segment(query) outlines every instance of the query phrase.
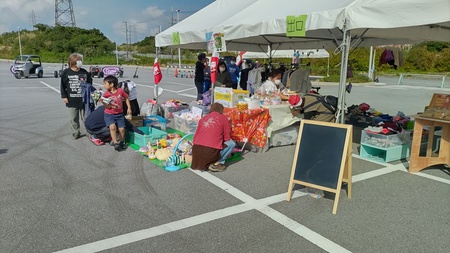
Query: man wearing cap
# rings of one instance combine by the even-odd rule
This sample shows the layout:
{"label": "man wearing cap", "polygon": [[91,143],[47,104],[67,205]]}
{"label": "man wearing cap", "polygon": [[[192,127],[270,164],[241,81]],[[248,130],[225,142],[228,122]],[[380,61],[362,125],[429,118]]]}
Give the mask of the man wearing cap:
{"label": "man wearing cap", "polygon": [[231,77],[232,87],[233,89],[237,89],[238,83],[238,78],[240,73],[240,69],[239,68],[236,64],[236,57],[232,57],[231,60],[230,64],[227,66],[228,72],[229,72]]}

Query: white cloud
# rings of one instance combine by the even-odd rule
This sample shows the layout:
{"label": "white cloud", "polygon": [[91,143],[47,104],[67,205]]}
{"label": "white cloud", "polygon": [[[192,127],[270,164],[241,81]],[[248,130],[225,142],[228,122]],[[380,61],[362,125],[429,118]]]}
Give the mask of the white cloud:
{"label": "white cloud", "polygon": [[149,17],[153,19],[158,18],[164,15],[164,10],[158,8],[158,6],[150,6],[143,10],[143,11],[144,14],[149,15],[151,16]]}
{"label": "white cloud", "polygon": [[54,8],[55,4],[54,0],[0,0],[0,14],[1,20],[0,33],[14,31],[20,26],[22,30],[23,29],[32,30],[32,18],[31,20],[32,11],[34,11],[37,23],[42,23],[47,24],[53,20],[54,20]]}

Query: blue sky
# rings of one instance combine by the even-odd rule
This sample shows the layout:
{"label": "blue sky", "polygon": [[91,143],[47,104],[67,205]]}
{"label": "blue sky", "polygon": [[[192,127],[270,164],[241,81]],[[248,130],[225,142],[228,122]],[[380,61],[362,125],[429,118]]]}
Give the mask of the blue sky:
{"label": "blue sky", "polygon": [[[75,17],[76,26],[81,28],[88,29],[97,28],[112,41],[122,44],[126,42],[125,27],[125,21],[131,35],[131,43],[141,40],[147,36],[155,34],[161,25],[163,31],[170,26],[172,15],[176,23],[177,15],[176,11],[181,10],[178,14],[181,20],[201,9],[215,0],[158,0],[154,1],[150,0],[72,0]],[[32,30],[33,12],[35,22],[54,26],[55,22],[55,0],[0,0],[0,34],[6,32],[17,31],[19,26],[21,30]]]}

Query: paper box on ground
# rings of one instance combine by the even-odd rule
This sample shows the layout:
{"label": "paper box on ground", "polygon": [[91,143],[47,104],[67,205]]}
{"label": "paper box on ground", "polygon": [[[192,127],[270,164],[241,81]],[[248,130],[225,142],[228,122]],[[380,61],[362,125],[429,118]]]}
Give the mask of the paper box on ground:
{"label": "paper box on ground", "polygon": [[167,119],[166,119],[163,117],[156,115],[152,115],[150,116],[146,116],[143,121],[143,125],[159,129],[163,131],[166,131],[167,127]]}
{"label": "paper box on ground", "polygon": [[131,120],[129,120],[131,124],[137,127],[139,127],[143,126],[143,122],[144,116],[132,116]]}
{"label": "paper box on ground", "polygon": [[214,102],[220,103],[225,107],[230,108],[235,108],[239,101],[245,101],[244,99],[249,97],[249,91],[232,89],[233,88],[227,88],[218,87],[214,88]]}
{"label": "paper box on ground", "polygon": [[189,108],[189,106],[187,105],[182,104],[177,106],[168,106],[163,104],[161,106],[163,110],[163,114],[164,118],[169,119],[169,118],[173,118],[173,113],[176,112],[184,110]]}
{"label": "paper box on ground", "polygon": [[166,138],[167,134],[167,132],[154,128],[146,126],[142,126],[144,127],[138,127],[143,133],[144,131],[144,135],[142,135],[138,133],[133,133],[133,134],[129,136],[134,140],[130,140],[130,142],[132,142],[137,145],[141,146],[147,146],[148,142],[152,143],[159,139]]}
{"label": "paper box on ground", "polygon": [[189,110],[185,110],[183,111],[174,113],[174,128],[177,130],[187,134],[188,133],[195,133],[195,132],[197,128],[200,117],[194,117],[194,116]]}

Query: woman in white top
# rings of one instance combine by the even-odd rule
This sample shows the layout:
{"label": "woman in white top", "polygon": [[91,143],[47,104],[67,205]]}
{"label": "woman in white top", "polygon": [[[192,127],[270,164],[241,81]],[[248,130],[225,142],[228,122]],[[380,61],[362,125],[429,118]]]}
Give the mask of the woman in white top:
{"label": "woman in white top", "polygon": [[283,75],[283,70],[279,69],[274,69],[273,71],[269,73],[269,78],[257,89],[262,93],[269,93],[267,92],[274,93],[278,93],[278,94],[281,99],[285,100],[289,99],[289,96],[286,96],[281,93],[277,92],[281,84],[281,80]]}

